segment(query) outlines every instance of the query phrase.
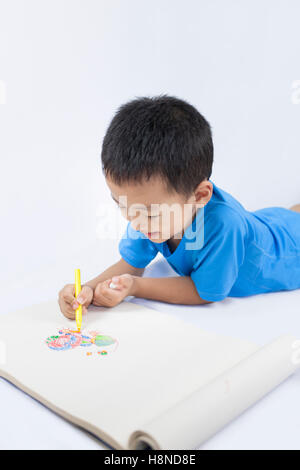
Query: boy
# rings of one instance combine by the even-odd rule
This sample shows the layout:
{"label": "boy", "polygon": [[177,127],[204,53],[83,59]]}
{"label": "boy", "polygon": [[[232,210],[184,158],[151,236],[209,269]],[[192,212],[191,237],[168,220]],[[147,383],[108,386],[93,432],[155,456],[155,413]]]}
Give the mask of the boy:
{"label": "boy", "polygon": [[[262,293],[300,288],[300,204],[290,208],[272,207],[249,212],[232,196],[215,185],[210,179],[213,160],[213,145],[210,125],[196,109],[185,101],[165,95],[151,98],[145,97],[135,99],[121,106],[111,122],[104,139],[101,158],[103,172],[111,195],[129,222],[119,245],[121,259],[98,276],[85,284],[78,298],[74,298],[74,285],[67,285],[59,292],[59,304],[63,314],[72,320],[80,301],[84,314],[91,303],[98,306],[113,307],[130,295],[171,303],[197,305],[223,300],[227,297],[242,297]],[[159,251],[180,276],[163,278],[148,278],[142,277],[145,268]]]}

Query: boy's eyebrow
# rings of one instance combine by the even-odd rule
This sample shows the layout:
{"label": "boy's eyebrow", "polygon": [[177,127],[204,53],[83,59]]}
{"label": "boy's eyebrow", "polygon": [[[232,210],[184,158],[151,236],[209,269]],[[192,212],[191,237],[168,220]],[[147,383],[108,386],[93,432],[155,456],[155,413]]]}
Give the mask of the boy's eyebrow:
{"label": "boy's eyebrow", "polygon": [[[111,192],[111,196],[113,200],[117,203],[119,203],[114,197]],[[145,207],[147,208],[145,209],[150,209],[151,207],[151,205]],[[145,206],[142,206],[139,208],[143,209]]]}

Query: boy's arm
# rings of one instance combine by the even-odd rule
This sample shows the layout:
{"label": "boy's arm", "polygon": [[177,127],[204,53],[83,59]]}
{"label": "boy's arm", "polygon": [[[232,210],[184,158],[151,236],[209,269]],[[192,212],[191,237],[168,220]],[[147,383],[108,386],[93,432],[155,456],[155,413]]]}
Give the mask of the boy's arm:
{"label": "boy's arm", "polygon": [[98,283],[102,282],[115,276],[120,275],[127,273],[137,277],[142,276],[145,268],[138,268],[134,267],[126,262],[122,257],[119,261],[108,268],[98,276],[89,281],[84,284],[90,287],[94,290]]}
{"label": "boy's arm", "polygon": [[200,297],[190,276],[184,276],[160,278],[152,278],[133,276],[134,280],[129,295],[142,298],[161,301],[176,304],[199,305],[213,302],[205,300]]}

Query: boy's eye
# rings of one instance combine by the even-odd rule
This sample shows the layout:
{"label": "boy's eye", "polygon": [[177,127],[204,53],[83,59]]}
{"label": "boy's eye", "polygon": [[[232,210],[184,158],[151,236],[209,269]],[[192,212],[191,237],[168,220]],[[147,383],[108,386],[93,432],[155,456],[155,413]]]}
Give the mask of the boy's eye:
{"label": "boy's eye", "polygon": [[[113,199],[116,204],[120,210],[127,210],[127,207],[125,206],[120,205],[115,199]],[[150,219],[151,219],[159,217],[159,214],[155,215],[145,215]]]}

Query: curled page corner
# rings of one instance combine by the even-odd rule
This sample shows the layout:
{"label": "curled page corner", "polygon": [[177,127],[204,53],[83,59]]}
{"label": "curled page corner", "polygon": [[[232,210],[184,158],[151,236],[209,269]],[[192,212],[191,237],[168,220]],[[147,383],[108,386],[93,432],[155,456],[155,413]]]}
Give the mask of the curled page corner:
{"label": "curled page corner", "polygon": [[196,449],[209,438],[286,379],[297,370],[300,370],[300,340],[290,335],[283,335],[248,356],[204,386],[200,388],[180,402],[157,417],[141,429],[131,434],[129,441],[129,449],[177,450]]}

